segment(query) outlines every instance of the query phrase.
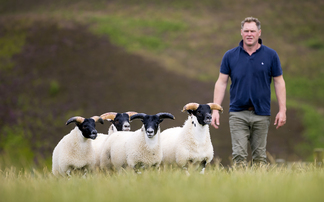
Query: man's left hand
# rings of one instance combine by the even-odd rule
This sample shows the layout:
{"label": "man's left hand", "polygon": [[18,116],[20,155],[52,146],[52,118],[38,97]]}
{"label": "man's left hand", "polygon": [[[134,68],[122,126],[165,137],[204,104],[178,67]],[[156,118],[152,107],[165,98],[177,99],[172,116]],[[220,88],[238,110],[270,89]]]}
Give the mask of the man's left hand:
{"label": "man's left hand", "polygon": [[285,112],[281,112],[279,111],[276,116],[275,120],[274,125],[277,125],[276,129],[277,129],[282,126],[285,125],[286,121],[286,114]]}

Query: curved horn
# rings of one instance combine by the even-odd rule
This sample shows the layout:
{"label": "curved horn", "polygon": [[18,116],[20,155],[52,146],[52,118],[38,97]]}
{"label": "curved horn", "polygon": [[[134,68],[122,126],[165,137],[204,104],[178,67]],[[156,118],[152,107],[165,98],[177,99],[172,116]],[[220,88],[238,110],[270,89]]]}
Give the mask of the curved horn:
{"label": "curved horn", "polygon": [[107,119],[111,120],[114,120],[117,114],[116,112],[109,112],[105,113],[99,116],[104,120],[109,120]]}
{"label": "curved horn", "polygon": [[156,115],[160,118],[158,119],[163,119],[167,118],[172,119],[174,120],[175,118],[171,113],[167,113],[163,112],[164,113],[159,113]]}
{"label": "curved horn", "polygon": [[86,118],[84,118],[80,116],[76,116],[71,118],[66,122],[66,125],[71,124],[69,123],[75,122],[81,124],[84,120]]}
{"label": "curved horn", "polygon": [[92,116],[91,119],[92,119],[96,122],[98,122],[98,121],[102,124],[104,124],[103,119],[99,116]]}
{"label": "curved horn", "polygon": [[144,113],[138,113],[136,114],[131,116],[130,119],[130,120],[137,119],[142,119],[147,115]]}
{"label": "curved horn", "polygon": [[[129,117],[133,116],[134,115],[138,113],[133,111],[127,111],[129,112],[124,112],[129,115]],[[128,119],[130,120],[130,118]]]}
{"label": "curved horn", "polygon": [[206,105],[209,105],[212,111],[213,110],[217,110],[223,113],[223,108],[219,105],[215,103],[209,103]]}
{"label": "curved horn", "polygon": [[189,103],[187,104],[183,107],[182,112],[190,110],[196,110],[199,106],[199,104],[197,103]]}

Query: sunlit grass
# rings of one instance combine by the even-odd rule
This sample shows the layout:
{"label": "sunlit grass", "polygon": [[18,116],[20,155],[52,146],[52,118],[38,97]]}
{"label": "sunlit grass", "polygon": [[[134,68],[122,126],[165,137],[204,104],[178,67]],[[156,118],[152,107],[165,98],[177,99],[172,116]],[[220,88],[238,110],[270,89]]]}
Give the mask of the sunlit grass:
{"label": "sunlit grass", "polygon": [[109,37],[112,41],[118,45],[122,46],[131,51],[146,49],[150,51],[160,51],[171,45],[165,40],[165,35],[169,35],[175,32],[181,33],[185,30],[186,26],[183,22],[170,21],[162,19],[138,18],[124,18],[113,16],[106,15],[104,16],[91,17],[91,21],[97,24],[92,28],[93,32],[101,35],[105,35]]}
{"label": "sunlit grass", "polygon": [[7,168],[0,171],[0,193],[2,201],[104,201],[218,201],[321,201],[324,195],[322,188],[324,177],[324,173],[323,168],[318,168],[311,165],[306,166],[295,165],[294,167],[286,168],[273,167],[267,168],[226,169],[221,167],[210,166],[206,171],[205,175],[202,175],[197,172],[192,172],[189,177],[179,169],[153,170],[146,170],[139,175],[128,169],[117,173],[96,173],[88,174],[86,178],[78,175],[67,178],[57,178],[52,175],[47,167],[39,170],[18,170],[14,168]]}

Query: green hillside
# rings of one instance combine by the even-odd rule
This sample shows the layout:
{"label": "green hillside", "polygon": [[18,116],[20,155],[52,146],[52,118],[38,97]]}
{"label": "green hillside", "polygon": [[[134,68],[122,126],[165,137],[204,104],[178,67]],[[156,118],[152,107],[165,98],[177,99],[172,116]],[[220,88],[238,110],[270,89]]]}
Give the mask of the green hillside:
{"label": "green hillside", "polygon": [[[72,128],[64,125],[65,121],[72,116],[77,115],[87,116],[98,115],[107,111],[124,111],[133,110],[150,114],[168,110],[176,116],[176,122],[165,123],[164,128],[182,124],[187,116],[179,113],[183,105],[192,101],[204,103],[212,101],[213,85],[217,78],[222,57],[225,51],[236,46],[240,40],[240,23],[247,15],[256,17],[262,22],[262,35],[263,43],[277,51],[281,60],[287,87],[288,123],[284,128],[277,131],[270,127],[268,151],[276,157],[291,160],[310,160],[313,148],[324,147],[324,90],[324,63],[322,59],[324,54],[324,1],[311,1],[290,0],[258,1],[253,0],[241,1],[226,0],[216,1],[209,0],[143,1],[124,0],[112,1],[94,0],[90,2],[81,0],[42,1],[0,0],[0,6],[0,151],[3,165],[20,162],[24,165],[44,163],[50,164],[52,150],[58,140]],[[222,157],[224,165],[228,163],[228,157],[231,153],[230,142],[227,126],[227,116],[225,112],[221,123],[224,129],[218,130],[211,129],[216,155],[225,152]],[[105,132],[109,124],[98,126],[98,131]],[[223,104],[226,112],[228,108],[228,99]],[[275,96],[273,92],[273,108],[276,109]],[[137,128],[140,124],[133,122],[132,127]],[[284,152],[280,146],[287,148]]]}

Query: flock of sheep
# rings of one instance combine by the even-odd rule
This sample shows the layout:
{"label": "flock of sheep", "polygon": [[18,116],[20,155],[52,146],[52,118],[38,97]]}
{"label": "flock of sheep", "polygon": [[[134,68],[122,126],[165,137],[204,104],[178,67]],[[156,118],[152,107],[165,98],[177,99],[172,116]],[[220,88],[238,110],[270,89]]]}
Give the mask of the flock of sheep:
{"label": "flock of sheep", "polygon": [[[135,172],[140,173],[140,169],[151,167],[158,167],[162,164],[165,165],[176,164],[183,169],[189,174],[188,167],[191,164],[201,167],[201,172],[203,175],[206,165],[213,159],[214,153],[208,126],[211,122],[211,116],[212,110],[224,111],[220,105],[213,103],[204,104],[192,103],[188,103],[183,107],[183,111],[188,111],[188,118],[182,127],[169,128],[161,132],[159,124],[165,119],[174,119],[173,115],[169,113],[158,113],[154,115],[150,115],[135,112],[117,113],[111,112],[89,118],[85,118],[78,116],[70,118],[65,125],[75,122],[76,126],[70,133],[64,136],[53,150],[52,163],[52,173],[56,176],[70,176],[72,171],[77,170],[82,170],[85,174],[89,171],[100,170],[119,170],[122,168],[129,167],[133,168]],[[99,122],[103,124],[104,119],[113,123],[108,130],[108,134],[97,133],[94,123]],[[135,131],[130,131],[130,126],[129,122],[135,119],[140,119],[143,124],[141,128]]]}

